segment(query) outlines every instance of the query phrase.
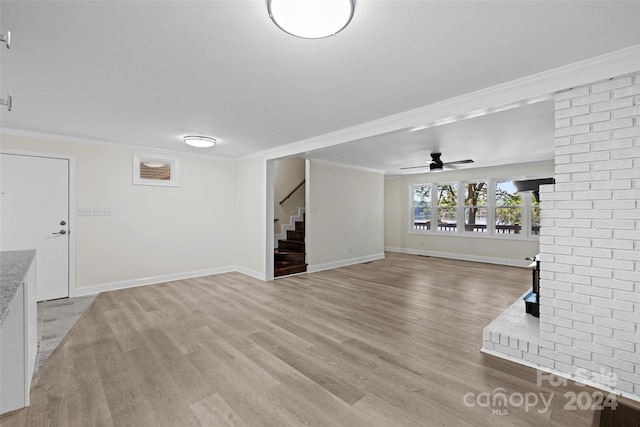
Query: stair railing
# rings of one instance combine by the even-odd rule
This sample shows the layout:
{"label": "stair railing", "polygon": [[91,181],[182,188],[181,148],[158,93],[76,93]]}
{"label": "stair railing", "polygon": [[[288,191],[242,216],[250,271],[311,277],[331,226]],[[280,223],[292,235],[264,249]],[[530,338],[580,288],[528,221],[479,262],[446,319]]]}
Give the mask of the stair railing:
{"label": "stair railing", "polygon": [[301,187],[305,184],[305,180],[304,180],[299,184],[285,197],[278,203],[282,205],[286,200],[287,200]]}

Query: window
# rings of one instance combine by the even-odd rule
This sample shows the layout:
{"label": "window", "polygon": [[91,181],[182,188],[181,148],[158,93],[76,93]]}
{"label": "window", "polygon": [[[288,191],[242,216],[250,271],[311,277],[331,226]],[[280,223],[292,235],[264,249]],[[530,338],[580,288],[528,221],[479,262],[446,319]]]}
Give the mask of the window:
{"label": "window", "polygon": [[428,186],[417,186],[413,187],[413,208],[412,212],[413,222],[413,230],[429,230],[431,221],[431,185]]}
{"label": "window", "polygon": [[513,234],[520,234],[522,222],[522,197],[521,193],[517,191],[515,187],[511,181],[498,181],[496,184],[496,198],[495,221],[495,229],[496,233]]}
{"label": "window", "polygon": [[534,194],[531,194],[531,235],[539,235],[540,227],[540,210],[539,201]]}
{"label": "window", "polygon": [[475,183],[465,183],[465,211],[464,215],[465,225],[465,231],[474,232],[487,232],[487,206],[488,186],[486,182],[477,182]]}
{"label": "window", "polygon": [[142,154],[135,153],[133,157],[133,185],[140,185],[167,186],[179,187],[178,174],[178,159],[172,157]]}
{"label": "window", "polygon": [[438,185],[438,230],[443,231],[457,231],[457,210],[458,202],[457,200],[458,188],[457,184],[447,184],[445,185]]}
{"label": "window", "polygon": [[485,179],[465,182],[410,184],[410,220],[409,233],[415,233],[500,238],[537,239],[540,228],[540,210],[539,203],[530,191],[518,192],[512,180],[503,179]]}

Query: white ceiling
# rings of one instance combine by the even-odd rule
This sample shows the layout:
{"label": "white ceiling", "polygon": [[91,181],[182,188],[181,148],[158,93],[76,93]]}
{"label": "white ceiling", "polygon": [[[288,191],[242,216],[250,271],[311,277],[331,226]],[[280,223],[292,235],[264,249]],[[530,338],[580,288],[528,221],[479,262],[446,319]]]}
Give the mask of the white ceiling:
{"label": "white ceiling", "polygon": [[[282,32],[267,18],[266,1],[1,1],[0,31],[13,33],[11,50],[1,48],[0,96],[13,95],[14,111],[0,113],[1,126],[7,128],[235,158],[369,122],[640,43],[640,1],[530,1],[392,1],[358,0],[355,15],[349,27],[335,37],[317,40],[298,39]],[[416,132],[396,132],[312,154],[320,158],[393,172],[402,166],[416,166],[435,150],[442,151],[445,162],[470,157],[480,166],[532,160],[529,147],[536,147],[536,157],[552,158],[552,104],[542,103]],[[221,142],[213,149],[194,149],[184,146],[179,137],[189,134],[216,136]]]}
{"label": "white ceiling", "polygon": [[[415,131],[404,129],[316,151],[306,156],[310,158],[384,171],[387,175],[402,175],[426,172],[431,161],[430,153],[440,152],[444,163],[461,160],[472,159],[475,163],[458,166],[463,169],[548,160],[554,158],[554,104],[552,100],[548,100],[499,112]],[[401,170],[402,167],[426,166],[424,168]]]}

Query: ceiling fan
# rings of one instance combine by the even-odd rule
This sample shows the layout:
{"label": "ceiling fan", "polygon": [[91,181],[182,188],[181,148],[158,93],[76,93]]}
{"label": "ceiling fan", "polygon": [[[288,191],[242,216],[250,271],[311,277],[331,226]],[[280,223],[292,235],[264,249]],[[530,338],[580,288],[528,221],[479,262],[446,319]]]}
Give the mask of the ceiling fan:
{"label": "ceiling fan", "polygon": [[[429,165],[429,171],[440,171],[444,169],[457,169],[457,165],[472,163],[474,162],[472,159],[468,159],[450,162],[443,163],[441,159],[441,153],[431,153],[431,162]],[[400,168],[401,170],[421,168],[426,168],[426,164],[421,166],[406,167]]]}

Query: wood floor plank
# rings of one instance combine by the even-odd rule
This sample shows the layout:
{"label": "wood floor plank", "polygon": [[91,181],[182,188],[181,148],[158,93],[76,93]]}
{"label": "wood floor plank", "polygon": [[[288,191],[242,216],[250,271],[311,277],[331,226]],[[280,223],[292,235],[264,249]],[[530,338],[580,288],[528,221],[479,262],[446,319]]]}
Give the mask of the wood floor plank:
{"label": "wood floor plank", "polygon": [[[281,386],[271,390],[271,395],[276,392],[288,397],[289,402],[280,404],[288,407],[295,406],[287,410],[294,414],[304,410],[305,416],[300,415],[300,419],[314,420],[310,425],[343,425],[348,426],[369,425],[359,417],[351,410],[351,406],[301,372],[248,338],[233,336],[230,342],[257,365],[261,369],[268,373],[280,382]],[[274,399],[272,395],[267,398]]]}
{"label": "wood floor plank", "polygon": [[[1,427],[28,426],[261,426],[300,425],[349,427],[354,426],[589,426],[593,424],[594,411],[565,411],[566,392],[594,390],[569,384],[561,387],[539,386],[535,370],[480,353],[483,328],[529,288],[530,273],[527,269],[389,253],[385,259],[364,264],[262,282],[236,272],[101,293],[33,380],[30,407],[0,417]],[[499,388],[508,393],[538,393],[553,399],[547,412],[509,406],[507,413],[494,414],[492,408],[464,404],[464,394],[489,393]]]}
{"label": "wood floor plank", "polygon": [[250,336],[251,339],[310,379],[349,404],[353,404],[363,397],[365,393],[359,389],[352,378],[345,378],[342,371],[339,376],[332,368],[328,362],[322,361],[305,351],[294,347],[280,344],[281,341],[276,337],[265,332],[258,332]]}
{"label": "wood floor plank", "polygon": [[370,426],[376,426],[385,427],[389,426],[400,427],[418,427],[427,425],[426,420],[422,420],[414,419],[406,413],[378,398],[372,394],[368,394],[353,406],[354,412],[359,417],[368,421]]}
{"label": "wood floor plank", "polygon": [[190,406],[195,415],[198,419],[201,425],[205,426],[234,427],[246,427],[247,425],[240,418],[226,403],[219,395],[214,394],[210,396],[192,404]]}
{"label": "wood floor plank", "polygon": [[[142,393],[138,385],[130,375],[130,366],[125,362],[124,353],[114,349],[117,345],[116,337],[110,337],[110,340],[103,338],[95,342],[98,349],[96,353],[96,360],[103,390],[109,410],[110,419],[115,426],[122,425],[149,425],[153,422],[160,422],[152,409],[151,403]],[[64,371],[67,366],[50,363],[52,368]],[[64,425],[54,418],[53,425]]]}
{"label": "wood floor plank", "polygon": [[127,370],[130,374],[129,381],[136,382],[143,397],[150,405],[156,417],[165,425],[199,426],[199,422],[189,407],[179,388],[168,373],[157,360],[157,353],[149,347],[142,346],[135,349],[124,352],[125,362],[129,365]]}

